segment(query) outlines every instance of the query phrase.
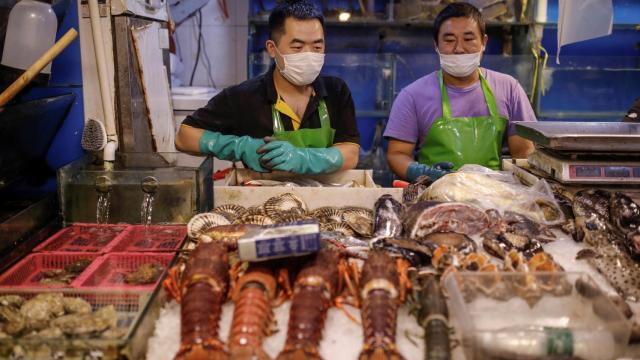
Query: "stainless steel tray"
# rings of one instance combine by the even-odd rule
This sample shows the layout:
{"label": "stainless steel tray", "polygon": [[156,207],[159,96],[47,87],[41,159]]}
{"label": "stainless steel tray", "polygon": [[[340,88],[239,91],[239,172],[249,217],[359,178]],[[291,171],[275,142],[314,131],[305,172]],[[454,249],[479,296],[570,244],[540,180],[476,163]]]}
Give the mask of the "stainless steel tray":
{"label": "stainless steel tray", "polygon": [[539,122],[516,122],[516,133],[521,136],[532,141],[538,145],[560,151],[577,151],[582,152],[586,151],[601,152],[640,152],[640,124],[633,123],[599,122],[558,122],[543,121]]}

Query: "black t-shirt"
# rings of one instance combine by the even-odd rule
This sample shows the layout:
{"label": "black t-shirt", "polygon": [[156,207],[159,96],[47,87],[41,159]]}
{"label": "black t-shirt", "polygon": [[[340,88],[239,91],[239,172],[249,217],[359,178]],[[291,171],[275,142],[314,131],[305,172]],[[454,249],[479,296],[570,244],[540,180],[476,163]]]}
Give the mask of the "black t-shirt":
{"label": "black t-shirt", "polygon": [[[260,138],[273,135],[272,105],[276,104],[277,94],[273,80],[274,65],[268,72],[255,78],[246,81],[238,85],[226,88],[210,100],[205,107],[199,109],[185,119],[183,124],[193,127],[219,132],[228,135],[235,135],[239,136],[248,135],[255,138]],[[312,84],[316,94],[311,97],[301,121],[300,128],[320,128],[320,120],[318,112],[319,98],[324,98],[328,111],[332,128],[336,130],[333,144],[347,142],[359,144],[359,134],[355,118],[354,104],[350,91],[345,82],[338,78],[326,76],[319,76]],[[294,130],[290,116],[280,113],[285,130]]]}
{"label": "black t-shirt", "polygon": [[624,122],[640,122],[640,98],[637,98],[631,108],[623,119]]}

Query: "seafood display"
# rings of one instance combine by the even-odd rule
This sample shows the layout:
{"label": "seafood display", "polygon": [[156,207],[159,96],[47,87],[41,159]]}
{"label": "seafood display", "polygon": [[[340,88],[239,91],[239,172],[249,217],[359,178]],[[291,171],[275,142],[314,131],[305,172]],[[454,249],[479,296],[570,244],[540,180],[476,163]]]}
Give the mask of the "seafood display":
{"label": "seafood display", "polygon": [[82,258],[72,263],[67,265],[62,269],[54,269],[43,272],[39,283],[45,285],[68,285],[86,269],[90,265],[93,260],[90,258]]}
{"label": "seafood display", "polygon": [[164,271],[164,267],[157,263],[144,263],[139,266],[135,271],[128,273],[125,277],[125,282],[129,284],[137,285],[154,283],[162,273]]}
{"label": "seafood display", "polygon": [[358,359],[405,359],[399,353],[395,345],[396,331],[396,319],[398,307],[400,303],[399,297],[401,284],[395,261],[381,250],[370,253],[363,266],[360,281],[361,286],[360,295],[362,306],[361,314],[364,333],[364,346]]}
{"label": "seafood display", "polygon": [[621,296],[630,301],[640,301],[640,263],[634,260],[633,242],[634,236],[625,234],[624,230],[630,231],[629,234],[633,234],[635,230],[634,224],[637,205],[620,194],[613,195],[605,190],[584,190],[577,193],[574,199],[573,206],[575,217],[577,239],[586,243],[590,247],[579,252],[577,258],[589,261],[598,271],[602,273]]}
{"label": "seafood display", "polygon": [[281,360],[290,359],[320,359],[318,347],[322,334],[327,311],[332,304],[334,298],[340,291],[339,287],[340,281],[339,266],[340,258],[339,254],[331,250],[320,250],[314,260],[301,270],[295,281],[294,290],[291,307],[286,340],[284,348],[277,358]]}
{"label": "seafood display", "polygon": [[218,335],[218,325],[221,313],[221,307],[226,298],[229,280],[229,265],[226,245],[221,242],[211,242],[201,242],[190,255],[183,272],[180,276],[178,268],[172,268],[170,275],[163,284],[167,290],[181,305],[181,344],[176,359],[199,359],[208,358],[225,359],[229,357]]}

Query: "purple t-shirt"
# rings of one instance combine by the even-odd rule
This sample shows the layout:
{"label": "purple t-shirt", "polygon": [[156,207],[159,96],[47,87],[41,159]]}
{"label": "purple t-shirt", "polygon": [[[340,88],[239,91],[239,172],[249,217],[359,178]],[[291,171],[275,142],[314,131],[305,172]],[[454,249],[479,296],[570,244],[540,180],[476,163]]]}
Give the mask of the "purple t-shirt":
{"label": "purple t-shirt", "polygon": [[[442,116],[442,103],[437,70],[415,81],[402,90],[394,101],[384,136],[421,145],[434,121]],[[509,75],[482,68],[482,74],[488,82],[496,100],[500,115],[509,120],[506,136],[515,135],[515,126],[514,121],[537,121],[534,112],[524,91],[516,79]],[[488,107],[479,81],[475,84],[466,88],[459,88],[446,86],[453,117],[476,117],[489,115]]]}

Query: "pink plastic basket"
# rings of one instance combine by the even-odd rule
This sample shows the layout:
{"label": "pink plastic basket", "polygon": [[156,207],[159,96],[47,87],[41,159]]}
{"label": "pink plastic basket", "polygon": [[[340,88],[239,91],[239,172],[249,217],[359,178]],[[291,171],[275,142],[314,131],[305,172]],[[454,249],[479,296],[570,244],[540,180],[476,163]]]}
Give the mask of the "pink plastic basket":
{"label": "pink plastic basket", "polygon": [[[76,283],[84,273],[86,273],[99,257],[99,254],[81,253],[72,253],[40,253],[30,254],[3,273],[0,277],[0,287],[23,288],[52,288],[75,287]],[[40,282],[44,277],[44,273],[49,270],[62,269],[66,266],[84,258],[89,258],[94,261],[69,284],[43,284]]]}
{"label": "pink plastic basket", "polygon": [[[175,254],[173,253],[152,253],[110,253],[103,256],[97,261],[93,263],[77,281],[78,287],[86,289],[92,289],[99,288],[112,290],[116,288],[124,290],[150,290],[154,288],[163,277]],[[153,263],[161,265],[164,269],[163,273],[159,275],[154,283],[136,285],[132,284],[128,284],[125,280],[127,274],[137,270],[139,266],[146,263]]]}
{"label": "pink plastic basket", "polygon": [[35,248],[33,252],[76,252],[97,253],[102,254],[110,251],[120,235],[123,235],[129,225],[93,224],[74,224],[74,225],[64,228]]}
{"label": "pink plastic basket", "polygon": [[153,225],[149,226],[139,225],[135,225],[129,227],[121,237],[120,235],[110,252],[174,252],[179,250],[186,236],[187,232],[186,226],[160,225]]}

